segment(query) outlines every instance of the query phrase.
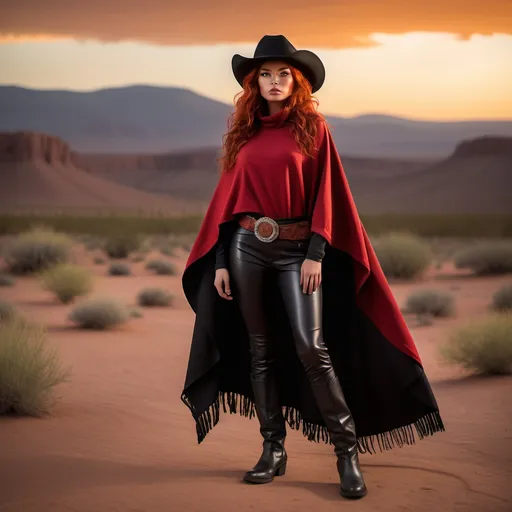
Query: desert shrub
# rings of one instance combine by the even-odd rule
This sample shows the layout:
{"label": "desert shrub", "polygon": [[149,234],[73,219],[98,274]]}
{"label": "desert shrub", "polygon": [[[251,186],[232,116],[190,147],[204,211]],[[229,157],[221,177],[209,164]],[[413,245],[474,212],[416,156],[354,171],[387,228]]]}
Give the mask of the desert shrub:
{"label": "desert shrub", "polygon": [[29,323],[19,315],[5,322],[0,322],[0,414],[10,414],[40,416],[45,413],[49,412],[55,401],[54,387],[66,381],[70,375],[70,370],[62,366],[57,351],[53,348],[49,348],[46,343],[46,330],[41,325]]}
{"label": "desert shrub", "polygon": [[92,299],[77,306],[69,315],[68,319],[80,327],[86,329],[104,330],[109,329],[126,322],[130,316],[130,312],[127,307],[120,302],[113,299],[103,298],[98,299]]}
{"label": "desert shrub", "polygon": [[159,288],[147,288],[138,293],[137,301],[140,306],[166,306],[170,305],[173,297],[170,293],[163,289]]}
{"label": "desert shrub", "polygon": [[163,255],[171,257],[175,255],[174,248],[171,246],[165,246],[160,248],[160,253]]}
{"label": "desert shrub", "polygon": [[96,257],[93,259],[93,263],[97,265],[105,264],[106,262],[105,258],[100,257]]}
{"label": "desert shrub", "polygon": [[171,262],[163,260],[150,260],[146,265],[146,269],[154,272],[159,275],[176,275],[176,270],[174,266]]}
{"label": "desert shrub", "polygon": [[84,234],[78,234],[73,237],[75,241],[83,245],[87,251],[93,251],[97,249],[101,249],[102,245],[102,241],[100,237],[90,234],[86,233]]}
{"label": "desert shrub", "polygon": [[452,295],[434,290],[418,290],[407,297],[405,305],[403,309],[404,312],[419,315],[429,315],[435,317],[447,317],[453,315],[454,309],[454,300]]}
{"label": "desert shrub", "polygon": [[17,308],[10,302],[4,300],[0,300],[0,322],[3,322],[9,320],[18,314]]}
{"label": "desert shrub", "polygon": [[141,262],[145,260],[145,256],[143,255],[135,255],[135,256],[131,258],[131,262],[136,263],[137,263]]}
{"label": "desert shrub", "polygon": [[433,324],[433,316],[429,314],[419,314],[417,315],[416,316],[416,325],[420,327],[424,327],[429,326]]}
{"label": "desert shrub", "polygon": [[478,275],[498,275],[512,272],[512,242],[508,240],[495,240],[491,241],[483,242],[459,251],[454,255],[455,267],[462,269],[469,269]]}
{"label": "desert shrub", "polygon": [[17,237],[6,247],[4,256],[6,261],[7,266],[10,272],[16,274],[26,274],[40,271],[50,267],[55,264],[67,262],[72,244],[72,239],[62,233],[58,233],[44,228],[38,228],[21,234]]}
{"label": "desert shrub", "polygon": [[119,259],[127,258],[131,253],[137,251],[141,243],[139,235],[130,234],[128,235],[119,235],[108,238],[104,244],[103,249],[110,258]]}
{"label": "desert shrub", "polygon": [[41,274],[41,278],[44,288],[52,292],[61,302],[66,304],[71,302],[76,297],[87,294],[92,288],[92,276],[88,269],[74,264],[64,263],[48,269]]}
{"label": "desert shrub", "polygon": [[386,277],[411,279],[422,274],[430,264],[432,256],[431,251],[427,243],[420,238],[412,234],[395,232],[385,235],[377,239],[373,244],[380,264]]}
{"label": "desert shrub", "polygon": [[88,241],[85,245],[86,250],[89,251],[93,251],[97,250],[102,249],[104,242],[99,238],[95,238],[95,239]]}
{"label": "desert shrub", "polygon": [[459,364],[465,368],[481,374],[503,374],[510,373],[512,369],[512,314],[508,313],[492,314],[486,317],[470,321],[454,330],[450,336],[449,342],[441,346],[440,350],[442,356],[447,362]]}
{"label": "desert shrub", "polygon": [[109,266],[108,273],[109,275],[114,276],[122,276],[131,275],[131,271],[129,266],[123,263],[119,262],[114,262]]}
{"label": "desert shrub", "polygon": [[189,251],[196,236],[196,235],[192,233],[175,234],[177,233],[162,237],[153,236],[152,242],[153,246],[158,250],[164,255],[171,257],[175,255],[175,250],[181,248],[186,251]]}
{"label": "desert shrub", "polygon": [[11,286],[15,285],[15,281],[14,277],[7,274],[0,274],[0,286],[6,287]]}
{"label": "desert shrub", "polygon": [[137,308],[132,308],[130,311],[130,317],[135,318],[139,318],[143,317],[143,314],[141,310]]}
{"label": "desert shrub", "polygon": [[512,310],[512,284],[507,284],[509,285],[505,285],[499,289],[493,294],[491,308],[497,311],[503,311]]}

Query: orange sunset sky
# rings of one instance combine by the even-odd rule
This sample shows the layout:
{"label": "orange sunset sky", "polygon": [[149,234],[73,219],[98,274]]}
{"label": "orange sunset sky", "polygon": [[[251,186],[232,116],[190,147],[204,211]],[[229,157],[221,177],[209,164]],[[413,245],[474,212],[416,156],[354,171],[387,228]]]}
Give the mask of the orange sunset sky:
{"label": "orange sunset sky", "polygon": [[507,0],[432,0],[428,1],[380,0],[316,0],[274,1],[189,0],[182,2],[171,0],[19,0],[15,2],[0,0],[0,83],[33,88],[87,90],[131,84],[150,84],[183,87],[230,104],[239,87],[231,74],[230,61],[234,53],[252,56],[256,42],[265,34],[285,34],[297,48],[314,50],[325,63],[327,74],[325,86],[317,95],[324,113],[348,116],[366,113],[382,113],[424,119],[512,119],[512,2]]}

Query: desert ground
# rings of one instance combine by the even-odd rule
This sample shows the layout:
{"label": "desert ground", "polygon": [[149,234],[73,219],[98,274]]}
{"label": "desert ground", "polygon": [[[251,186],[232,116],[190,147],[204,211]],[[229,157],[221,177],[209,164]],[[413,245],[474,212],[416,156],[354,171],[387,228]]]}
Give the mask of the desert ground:
{"label": "desert ground", "polygon": [[[96,274],[94,294],[119,298],[133,306],[137,292],[147,286],[162,286],[177,295],[173,308],[143,308],[143,317],[130,320],[125,326],[111,331],[96,332],[76,330],[66,319],[72,305],[61,305],[32,277],[19,278],[14,287],[0,289],[1,298],[10,300],[29,317],[43,322],[48,328],[48,343],[58,348],[62,361],[73,368],[71,380],[57,388],[59,399],[52,415],[40,419],[11,417],[0,420],[0,512],[58,512],[255,511],[295,512],[304,510],[401,512],[406,511],[503,512],[512,510],[512,426],[511,377],[472,377],[439,361],[438,346],[444,342],[450,329],[459,322],[485,313],[492,293],[512,277],[471,277],[446,264],[430,271],[426,280],[414,283],[392,282],[392,290],[400,304],[412,290],[427,286],[454,293],[457,311],[454,318],[435,320],[432,326],[415,326],[413,321],[410,327],[440,407],[447,431],[408,446],[383,453],[360,456],[369,492],[363,500],[352,502],[340,497],[334,456],[329,445],[310,443],[298,431],[289,431],[287,445],[289,461],[286,475],[267,485],[258,486],[241,483],[242,474],[258,460],[261,443],[257,421],[226,413],[201,445],[197,445],[193,418],[180,400],[194,318],[182,292],[180,276],[154,276],[141,263],[130,263],[133,276],[106,277],[106,265],[92,265],[92,254],[81,251],[76,257]],[[186,253],[181,251],[172,259],[180,270],[184,268]]]}

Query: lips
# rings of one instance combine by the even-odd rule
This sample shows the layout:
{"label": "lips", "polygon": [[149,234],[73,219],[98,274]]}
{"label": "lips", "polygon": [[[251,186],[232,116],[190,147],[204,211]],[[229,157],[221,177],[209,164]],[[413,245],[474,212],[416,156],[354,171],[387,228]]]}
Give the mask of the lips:
{"label": "lips", "polygon": [[278,89],[274,88],[269,91],[271,93],[280,93],[282,92]]}

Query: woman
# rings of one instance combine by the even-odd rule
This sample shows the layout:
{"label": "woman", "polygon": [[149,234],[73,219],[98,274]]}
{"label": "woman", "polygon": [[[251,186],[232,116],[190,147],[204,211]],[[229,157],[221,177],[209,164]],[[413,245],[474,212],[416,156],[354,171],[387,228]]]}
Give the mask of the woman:
{"label": "woman", "polygon": [[413,341],[388,286],[358,214],[333,140],[323,117],[317,113],[312,95],[321,88],[325,76],[324,65],[313,52],[297,50],[284,36],[265,36],[258,44],[253,59],[235,55],[232,64],[234,74],[242,89],[225,142],[222,173],[183,273],[183,288],[196,317],[186,380],[182,398],[195,418],[198,443],[219,422],[221,403],[224,411],[258,418],[264,447],[257,464],[244,475],[245,482],[266,483],[286,473],[287,455],[284,445],[287,425],[301,430],[309,440],[333,443],[344,498],[360,498],[368,493],[358,461],[358,452],[375,452],[375,442],[381,450],[415,442],[414,429],[420,438],[444,429],[439,411]]}

